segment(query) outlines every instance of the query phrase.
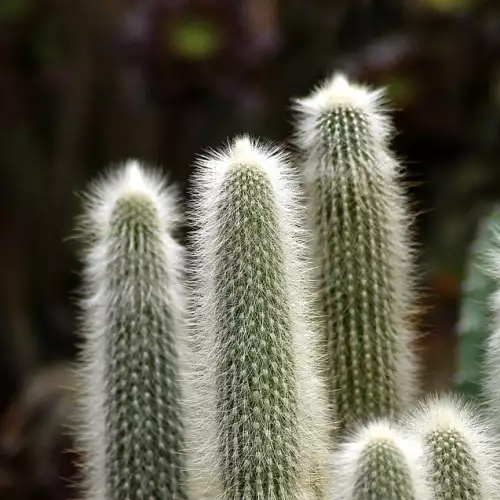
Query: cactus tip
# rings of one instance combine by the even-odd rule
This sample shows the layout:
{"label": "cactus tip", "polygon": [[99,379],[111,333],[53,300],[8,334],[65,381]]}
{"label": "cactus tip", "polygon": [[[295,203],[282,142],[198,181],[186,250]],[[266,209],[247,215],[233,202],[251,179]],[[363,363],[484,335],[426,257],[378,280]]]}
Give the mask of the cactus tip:
{"label": "cactus tip", "polygon": [[428,486],[421,472],[420,465],[422,449],[417,440],[403,434],[388,421],[380,418],[360,427],[351,439],[346,442],[335,455],[335,466],[337,470],[336,481],[334,485],[333,496],[336,500],[344,500],[378,498],[401,498],[425,500],[431,498]]}
{"label": "cactus tip", "polygon": [[391,131],[391,125],[384,112],[384,96],[385,92],[384,88],[373,89],[367,85],[354,83],[343,73],[337,72],[316,87],[314,91],[304,98],[296,99],[293,106],[297,116],[297,140],[300,146],[307,149],[315,149],[318,143],[318,134],[321,122],[325,116],[341,108],[346,108],[356,111],[369,118],[366,122],[374,139],[384,141]]}

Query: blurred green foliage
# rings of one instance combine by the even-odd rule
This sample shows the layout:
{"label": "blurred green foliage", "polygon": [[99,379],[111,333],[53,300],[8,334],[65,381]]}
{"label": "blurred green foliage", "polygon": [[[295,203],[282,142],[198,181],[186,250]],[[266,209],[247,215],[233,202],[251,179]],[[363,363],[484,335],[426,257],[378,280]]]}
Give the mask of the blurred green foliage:
{"label": "blurred green foliage", "polygon": [[26,16],[34,6],[33,0],[0,0],[0,21],[14,22],[19,20]]}
{"label": "blurred green foliage", "polygon": [[193,17],[179,20],[175,23],[170,32],[170,38],[171,50],[176,54],[184,58],[194,60],[199,60],[208,59],[214,56],[219,50],[222,44],[222,29],[210,20],[202,18]]}
{"label": "blurred green foliage", "polygon": [[420,0],[420,3],[425,6],[440,12],[454,12],[458,11],[465,10],[471,6],[472,0]]}
{"label": "blurred green foliage", "polygon": [[497,289],[498,284],[489,271],[488,257],[498,243],[498,234],[500,230],[500,206],[496,206],[489,215],[481,221],[476,239],[470,249],[465,278],[462,287],[462,296],[458,326],[459,344],[459,360],[455,383],[458,390],[469,396],[480,399],[483,376],[482,363],[486,345],[486,341],[491,327],[492,315],[490,304],[491,294]]}

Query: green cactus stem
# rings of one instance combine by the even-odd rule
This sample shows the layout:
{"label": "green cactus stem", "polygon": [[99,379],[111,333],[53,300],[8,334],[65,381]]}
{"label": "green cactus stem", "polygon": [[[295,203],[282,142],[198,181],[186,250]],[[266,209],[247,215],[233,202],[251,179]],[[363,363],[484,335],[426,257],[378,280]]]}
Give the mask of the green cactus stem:
{"label": "green cactus stem", "polygon": [[182,412],[181,363],[181,344],[183,332],[183,294],[180,283],[182,264],[181,249],[171,234],[179,218],[172,188],[166,188],[160,177],[134,161],[129,161],[93,186],[90,190],[82,229],[87,247],[84,259],[85,298],[83,302],[83,341],[81,368],[83,421],[80,427],[80,443],[87,460],[85,466],[87,498],[92,500],[159,499],[186,500],[184,445],[185,438]]}
{"label": "green cactus stem", "polygon": [[400,183],[400,166],[389,151],[390,122],[382,106],[382,93],[351,83],[343,75],[336,75],[308,97],[297,101],[297,140],[304,154],[304,177],[309,199],[311,229],[313,233],[320,307],[324,320],[323,341],[327,359],[326,374],[329,382],[331,406],[337,411],[341,429],[375,418],[392,417],[404,411],[413,400],[416,386],[416,365],[411,345],[412,338],[409,314],[412,296],[411,255],[407,228],[409,221]]}

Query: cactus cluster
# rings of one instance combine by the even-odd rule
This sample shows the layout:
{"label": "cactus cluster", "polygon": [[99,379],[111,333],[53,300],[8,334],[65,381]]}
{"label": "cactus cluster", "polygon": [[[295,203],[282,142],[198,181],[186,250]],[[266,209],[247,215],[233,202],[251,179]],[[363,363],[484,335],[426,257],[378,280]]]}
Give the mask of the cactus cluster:
{"label": "cactus cluster", "polygon": [[81,403],[76,439],[83,453],[84,497],[90,500],[166,499],[181,500],[364,500],[494,499],[498,488],[496,446],[491,432],[500,417],[498,351],[500,327],[492,331],[488,384],[492,410],[485,415],[450,394],[418,400],[418,374],[411,317],[414,307],[411,221],[401,179],[401,166],[390,149],[392,130],[383,94],[336,74],[305,98],[296,100],[296,136],[300,159],[289,157],[282,148],[245,136],[237,137],[225,148],[201,158],[195,166],[186,218],[192,227],[186,256],[175,231],[182,218],[174,189],[157,171],[130,159],[90,187],[81,228],[84,245],[83,343],[79,368]]}

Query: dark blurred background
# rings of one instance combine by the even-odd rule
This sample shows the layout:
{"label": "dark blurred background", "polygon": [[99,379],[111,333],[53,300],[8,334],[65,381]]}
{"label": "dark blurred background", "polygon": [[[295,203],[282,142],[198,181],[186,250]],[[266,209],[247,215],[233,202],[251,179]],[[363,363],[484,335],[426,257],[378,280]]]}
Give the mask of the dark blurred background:
{"label": "dark blurred background", "polygon": [[405,163],[410,196],[418,218],[416,238],[420,246],[419,267],[420,285],[424,293],[418,318],[425,389],[431,391],[453,386],[457,365],[457,317],[467,253],[479,220],[500,197],[500,2],[473,0],[0,0],[0,499],[67,499],[73,494],[75,458],[65,426],[74,395],[71,368],[78,339],[76,297],[80,267],[77,244],[71,237],[80,202],[77,193],[107,165],[133,156],[162,166],[184,190],[194,157],[208,147],[216,147],[236,133],[249,132],[272,140],[289,141],[292,131],[290,98],[307,94],[312,86],[339,68],[360,81],[387,86],[398,132],[393,145]]}

